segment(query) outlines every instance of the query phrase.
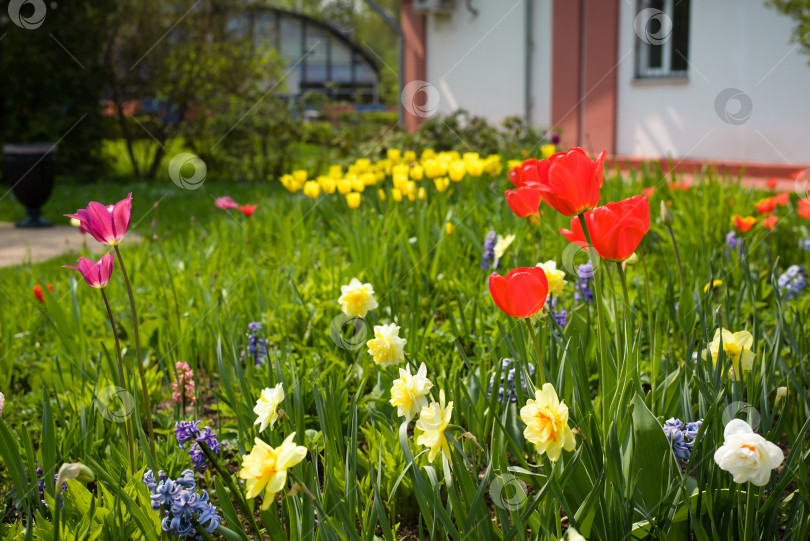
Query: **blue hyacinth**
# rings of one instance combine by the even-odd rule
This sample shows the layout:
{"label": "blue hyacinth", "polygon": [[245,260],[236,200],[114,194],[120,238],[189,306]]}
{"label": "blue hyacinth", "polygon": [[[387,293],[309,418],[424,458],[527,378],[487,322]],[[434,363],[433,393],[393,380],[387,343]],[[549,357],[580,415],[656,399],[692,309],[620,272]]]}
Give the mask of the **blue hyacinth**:
{"label": "blue hyacinth", "polygon": [[786,272],[779,276],[777,283],[780,291],[786,300],[799,296],[807,284],[807,277],[804,267],[799,265],[793,265],[788,268]]}
{"label": "blue hyacinth", "polygon": [[[247,354],[252,357],[256,365],[262,364],[267,358],[267,339],[260,337],[262,326],[261,322],[252,322],[248,324],[248,331],[246,335],[248,338]],[[241,359],[244,364],[245,358],[245,351],[242,351]]]}
{"label": "blue hyacinth", "polygon": [[[187,450],[195,469],[200,472],[204,472],[208,466],[207,457],[199,444],[203,444],[215,454],[219,455],[221,446],[217,439],[217,435],[207,426],[200,428],[200,421],[181,421],[176,423],[175,434],[178,443],[183,450]],[[186,445],[193,441],[193,444],[187,449]]]}
{"label": "blue hyacinth", "polygon": [[[502,403],[509,402],[517,402],[517,394],[514,383],[515,379],[515,367],[512,366],[512,360],[505,357],[502,361],[502,367],[497,400]],[[493,373],[490,379],[487,394],[490,399],[495,383],[495,373]],[[521,387],[525,395],[529,392],[528,387],[522,373],[520,376]],[[534,374],[535,370],[533,364],[529,364],[525,366],[530,376]]]}
{"label": "blue hyacinth", "polygon": [[593,292],[590,286],[593,281],[594,274],[592,264],[590,262],[579,265],[577,269],[578,278],[575,284],[575,288],[574,297],[576,301],[580,302],[584,301],[588,303],[593,302],[594,298]]}
{"label": "blue hyacinth", "polygon": [[169,479],[161,470],[157,481],[151,469],[143,475],[143,482],[150,492],[151,504],[152,509],[162,513],[161,527],[163,531],[184,539],[203,539],[198,534],[191,519],[194,519],[207,533],[212,534],[221,523],[221,519],[214,505],[210,503],[208,494],[206,490],[197,491],[194,471],[186,469],[176,480]]}
{"label": "blue hyacinth", "polygon": [[738,252],[739,253],[743,251],[744,245],[744,240],[742,236],[737,236],[736,232],[732,230],[727,234],[725,238],[726,242],[726,255],[729,256],[729,250]]}
{"label": "blue hyacinth", "polygon": [[497,236],[495,231],[489,231],[485,238],[483,247],[484,251],[483,258],[481,264],[481,268],[485,270],[496,270],[498,265],[495,257],[494,248],[497,242]]}
{"label": "blue hyacinth", "polygon": [[806,251],[810,251],[810,239],[800,239],[799,244],[800,248],[802,248]]}
{"label": "blue hyacinth", "polygon": [[684,424],[681,420],[670,418],[664,423],[663,430],[672,448],[676,458],[682,467],[685,467],[689,461],[695,440],[703,420]]}

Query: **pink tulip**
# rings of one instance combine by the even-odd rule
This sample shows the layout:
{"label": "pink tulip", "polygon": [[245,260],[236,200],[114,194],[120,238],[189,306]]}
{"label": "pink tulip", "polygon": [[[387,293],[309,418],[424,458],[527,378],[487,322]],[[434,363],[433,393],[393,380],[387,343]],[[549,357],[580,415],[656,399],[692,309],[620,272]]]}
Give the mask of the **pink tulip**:
{"label": "pink tulip", "polygon": [[221,209],[226,210],[236,208],[238,207],[238,203],[234,201],[231,197],[227,196],[223,196],[225,197],[220,197],[215,200],[215,206]]}
{"label": "pink tulip", "polygon": [[97,263],[86,257],[79,258],[77,261],[77,266],[62,266],[64,267],[79,270],[85,280],[91,287],[98,288],[104,288],[109,282],[113,269],[113,262],[115,255],[114,253],[106,253]]}
{"label": "pink tulip", "polygon": [[80,231],[90,233],[98,242],[112,246],[118,245],[126,235],[130,220],[132,201],[132,193],[114,205],[105,206],[97,202],[90,202],[86,209],[80,209],[74,214],[64,215],[79,220],[80,224]]}

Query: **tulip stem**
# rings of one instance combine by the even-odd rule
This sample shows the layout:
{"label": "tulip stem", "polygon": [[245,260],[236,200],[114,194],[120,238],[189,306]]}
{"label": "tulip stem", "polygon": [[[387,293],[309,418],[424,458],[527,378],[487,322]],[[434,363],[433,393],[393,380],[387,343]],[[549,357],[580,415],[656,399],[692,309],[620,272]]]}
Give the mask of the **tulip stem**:
{"label": "tulip stem", "polygon": [[[102,297],[104,301],[111,326],[114,338],[116,350],[119,374],[124,391],[128,394],[128,381],[124,370],[121,350],[115,322],[104,288],[100,288]],[[130,464],[132,474],[136,471],[134,457],[134,437],[129,416],[127,416],[125,422],[128,443]]]}
{"label": "tulip stem", "polygon": [[617,267],[620,280],[622,287],[623,294],[625,306],[625,310],[626,314],[629,313],[630,307],[630,301],[627,286],[626,279],[626,275],[623,267],[622,266],[622,262],[617,262]]}
{"label": "tulip stem", "polygon": [[135,302],[131,286],[118,245],[116,245],[115,250],[125,283],[130,301],[131,312],[136,350],[136,362],[138,369],[141,382],[142,392],[144,403],[144,408],[146,411],[150,451],[152,458],[156,463],[156,457],[151,407],[141,351],[138,320]]}
{"label": "tulip stem", "polygon": [[534,346],[539,368],[538,372],[540,380],[540,386],[542,387],[546,382],[545,375],[545,371],[541,356],[539,345],[536,335],[535,331],[530,321],[530,318],[525,318],[524,321],[528,329]]}
{"label": "tulip stem", "polygon": [[672,227],[669,225],[667,225],[672,241],[673,245],[677,263],[679,272],[680,284],[682,290],[685,284],[684,277],[681,260],[678,249],[677,244]]}
{"label": "tulip stem", "polygon": [[[601,358],[600,367],[600,388],[603,393],[613,392],[607,380],[607,361],[609,356],[603,312],[604,308],[602,304],[600,283],[597,279],[597,273],[599,262],[591,237],[587,224],[584,213],[578,215],[588,248],[588,253],[592,266],[594,285],[594,299],[596,304],[598,324],[598,334],[600,345],[600,354]],[[602,420],[604,430],[606,433],[609,420],[608,409],[608,401],[602,401],[603,405]]]}

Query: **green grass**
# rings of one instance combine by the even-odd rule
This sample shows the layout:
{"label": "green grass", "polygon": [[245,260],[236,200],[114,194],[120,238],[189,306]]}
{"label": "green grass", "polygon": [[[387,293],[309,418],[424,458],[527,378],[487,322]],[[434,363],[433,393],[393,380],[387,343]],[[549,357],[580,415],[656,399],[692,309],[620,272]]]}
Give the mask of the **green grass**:
{"label": "green grass", "polygon": [[[504,316],[487,295],[487,272],[479,268],[487,231],[518,236],[501,262],[500,272],[553,259],[563,268],[565,241],[556,231],[570,222],[545,205],[538,225],[516,218],[505,204],[506,176],[466,179],[442,195],[429,188],[427,201],[382,202],[368,189],[360,209],[350,210],[338,194],[313,201],[271,186],[206,183],[204,189],[184,192],[169,182],[58,186],[44,213],[52,220],[93,200],[112,202],[133,191],[133,225],[145,240],[122,251],[134,286],[151,399],[155,406],[157,464],[141,451],[135,472],[128,472],[125,428],[99,414],[98,389],[121,384],[114,368],[114,346],[100,296],[63,265],[71,256],[35,266],[0,270],[0,388],[7,398],[0,429],[0,491],[9,494],[4,538],[24,537],[24,520],[11,518],[30,514],[34,538],[53,539],[52,513],[38,502],[32,473],[35,456],[49,477],[60,463],[81,461],[96,472],[95,493],[85,493],[80,483],[70,482],[61,522],[69,532],[126,530],[132,538],[159,539],[158,513],[149,508],[147,490],[139,481],[146,468],[162,469],[174,478],[191,463],[170,432],[179,419],[201,419],[218,433],[223,448],[219,461],[233,473],[259,433],[252,410],[262,388],[284,383],[286,415],[259,436],[275,447],[291,432],[309,450],[268,512],[255,513],[264,536],[305,540],[431,538],[436,539],[559,539],[559,508],[588,539],[621,539],[633,535],[653,539],[806,539],[810,525],[810,498],[806,486],[808,456],[808,294],[787,301],[773,285],[788,265],[810,263],[797,242],[809,234],[792,205],[780,210],[779,226],[769,234],[759,226],[746,235],[747,257],[724,250],[732,213],[750,214],[760,194],[708,177],[688,191],[670,192],[654,172],[630,178],[608,173],[600,201],[607,202],[639,193],[641,187],[660,184],[651,200],[652,226],[638,251],[643,262],[628,268],[630,308],[625,311],[615,267],[605,266],[598,273],[605,300],[607,349],[598,348],[595,306],[575,301],[572,275],[558,301],[570,313],[564,330],[545,320],[539,324],[540,351],[547,377],[569,408],[578,446],[553,465],[524,440],[519,412],[532,388],[518,388],[517,403],[502,404],[486,393],[490,377],[500,377],[500,359],[510,357],[521,367],[537,362],[523,323]],[[439,388],[455,403],[448,439],[453,452],[429,464],[424,450],[387,400],[397,367],[377,368],[365,349],[339,348],[328,333],[339,313],[340,286],[354,277],[373,284],[379,305],[362,324],[371,337],[374,325],[395,322],[401,327],[412,372],[424,361],[437,400]],[[711,458],[723,440],[724,412],[743,401],[758,410],[758,432],[790,452],[782,468],[764,489],[735,483]],[[701,357],[722,321],[733,331],[750,330],[757,355],[753,370],[739,383]],[[228,477],[210,470],[197,483],[207,489],[235,540],[252,534],[235,492]],[[686,476],[680,473],[660,424],[671,417],[705,421]],[[126,291],[118,268],[107,290],[130,368],[136,360]],[[176,361],[187,362],[195,372],[198,402],[184,413],[169,400]],[[259,365],[240,361],[249,321],[262,321],[270,362]],[[684,266],[685,288],[681,290],[669,233],[656,217],[661,199],[673,201],[674,229]],[[224,194],[260,207],[251,218],[213,208],[213,198]],[[55,286],[43,305],[30,292],[36,283]],[[143,439],[143,403],[139,397],[134,418]],[[0,217],[16,218],[9,199],[0,202]],[[716,292],[702,290],[714,278],[725,282]],[[776,388],[787,387],[787,398],[775,404]],[[445,234],[446,221],[456,224],[452,235]]]}

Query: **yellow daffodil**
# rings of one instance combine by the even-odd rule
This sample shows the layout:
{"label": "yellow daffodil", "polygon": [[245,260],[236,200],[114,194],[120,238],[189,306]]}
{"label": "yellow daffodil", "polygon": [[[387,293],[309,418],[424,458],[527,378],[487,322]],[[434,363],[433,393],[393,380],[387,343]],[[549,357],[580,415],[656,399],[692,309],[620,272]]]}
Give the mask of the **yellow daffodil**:
{"label": "yellow daffodil", "polygon": [[274,388],[265,388],[261,393],[260,397],[257,401],[253,411],[258,416],[254,424],[260,424],[259,432],[262,432],[269,425],[271,429],[278,418],[278,407],[285,397],[282,383],[278,383]]}
{"label": "yellow daffodil", "polygon": [[341,286],[341,295],[338,300],[343,312],[348,315],[360,317],[365,317],[368,311],[375,309],[378,305],[374,297],[374,291],[372,285],[368,283],[364,284],[360,282],[357,278],[352,278],[349,284]]}
{"label": "yellow daffodil", "polygon": [[361,193],[353,192],[345,195],[347,204],[350,209],[355,209],[359,207],[361,202],[361,197],[362,199]]}
{"label": "yellow daffodil", "polygon": [[708,283],[704,285],[703,292],[705,293],[710,289],[714,290],[714,289],[723,285],[723,281],[721,280],[712,280],[714,281]]}
{"label": "yellow daffodil", "polygon": [[398,416],[404,417],[409,423],[413,418],[427,403],[427,395],[433,385],[426,376],[426,367],[422,362],[416,374],[412,375],[409,366],[399,369],[400,378],[394,380],[391,390],[391,397],[390,402],[392,406],[396,406]]}
{"label": "yellow daffodil", "polygon": [[404,347],[406,340],[398,336],[399,326],[392,324],[377,326],[374,327],[374,338],[367,342],[368,351],[376,365],[385,367],[403,362],[405,360]]}
{"label": "yellow daffodil", "polygon": [[565,283],[565,275],[564,271],[557,269],[555,260],[550,260],[543,263],[536,264],[538,265],[536,266],[542,268],[546,276],[548,283],[548,292],[551,294],[559,294],[561,293]]}
{"label": "yellow daffodil", "polygon": [[445,457],[450,457],[450,449],[445,436],[444,432],[449,424],[453,408],[453,403],[452,401],[445,405],[445,396],[443,388],[439,394],[439,402],[431,402],[430,405],[426,405],[421,408],[419,420],[416,423],[415,427],[423,433],[417,437],[416,444],[430,448],[428,459],[431,464],[440,451],[444,453]]}
{"label": "yellow daffodil", "polygon": [[307,181],[304,185],[303,190],[304,194],[308,197],[313,199],[317,198],[320,194],[321,188],[320,184],[316,181]]}
{"label": "yellow daffodil", "polygon": [[455,228],[454,224],[449,221],[445,223],[445,233],[448,235],[452,234]]}
{"label": "yellow daffodil", "polygon": [[466,165],[464,161],[460,160],[457,160],[450,163],[448,169],[448,175],[450,179],[455,182],[461,181],[464,177],[466,173]]}
{"label": "yellow daffodil", "polygon": [[255,438],[255,444],[249,455],[243,456],[240,478],[246,480],[246,496],[249,500],[264,492],[261,510],[267,510],[274,501],[274,495],[285,487],[287,475],[287,470],[299,463],[304,459],[307,453],[307,449],[294,443],[295,432],[292,432],[279,447],[273,448],[259,438]]}
{"label": "yellow daffodil", "polygon": [[498,235],[496,243],[493,249],[494,254],[496,259],[501,259],[505,253],[508,248],[515,239],[515,235],[510,234],[505,237]]}
{"label": "yellow daffodil", "polygon": [[529,399],[524,407],[520,411],[521,420],[525,423],[524,438],[535,445],[537,452],[541,454],[545,453],[552,462],[558,460],[562,450],[572,451],[576,444],[573,432],[568,425],[568,418],[569,414],[567,405],[560,401],[554,387],[549,383],[544,383],[542,390],[537,390],[534,399]]}
{"label": "yellow daffodil", "polygon": [[716,365],[720,349],[720,343],[722,339],[722,348],[727,358],[731,359],[732,363],[732,367],[729,372],[734,379],[739,379],[741,371],[746,372],[751,370],[755,356],[751,349],[753,345],[753,337],[749,331],[742,331],[733,333],[723,327],[722,329],[717,329],[713,341],[708,345],[712,356],[712,362]]}
{"label": "yellow daffodil", "polygon": [[556,148],[554,144],[545,144],[547,145],[542,145],[540,149],[541,153],[541,158],[543,159],[548,158],[556,152]]}

